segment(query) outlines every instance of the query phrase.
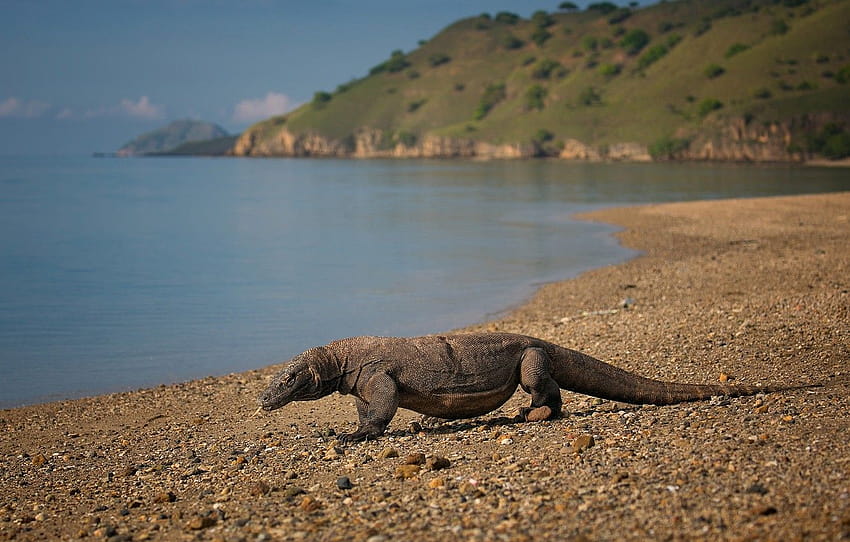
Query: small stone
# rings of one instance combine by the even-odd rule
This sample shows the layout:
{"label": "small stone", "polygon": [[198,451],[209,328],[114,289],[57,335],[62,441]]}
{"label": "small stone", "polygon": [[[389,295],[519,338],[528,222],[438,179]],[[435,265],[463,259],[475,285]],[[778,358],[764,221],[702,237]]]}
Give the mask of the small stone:
{"label": "small stone", "polygon": [[411,421],[409,424],[408,428],[411,433],[416,434],[422,432],[423,428],[421,424],[419,422],[415,421]]}
{"label": "small stone", "polygon": [[408,479],[417,476],[420,470],[420,465],[406,465],[408,464],[398,466],[395,471],[395,477],[399,479]]}
{"label": "small stone", "polygon": [[729,381],[730,379],[730,375],[724,372],[721,372],[718,379],[721,383],[725,383]]}
{"label": "small stone", "polygon": [[792,422],[793,420],[793,416],[789,415],[785,415],[782,417],[782,421],[787,423],[788,422]]}
{"label": "small stone", "polygon": [[425,460],[425,468],[432,471],[440,470],[448,468],[451,466],[451,461],[445,457],[439,456],[434,456]]}
{"label": "small stone", "polygon": [[266,495],[271,491],[271,487],[264,481],[260,480],[252,483],[249,487],[249,491],[250,495],[255,496],[262,496]]}
{"label": "small stone", "polygon": [[746,489],[746,493],[751,493],[755,494],[764,495],[768,493],[768,489],[759,483],[755,483]]}
{"label": "small stone", "polygon": [[297,486],[290,486],[283,490],[283,494],[284,498],[289,499],[305,493],[304,489]]}
{"label": "small stone", "polygon": [[216,523],[216,519],[211,516],[196,516],[190,520],[187,524],[187,528],[191,530],[200,530],[208,528],[214,526]]}
{"label": "small stone", "polygon": [[125,468],[120,472],[121,476],[128,477],[135,475],[137,471],[136,467],[131,465]]}
{"label": "small stone", "polygon": [[153,503],[169,503],[174,502],[177,500],[176,496],[173,492],[169,491],[168,492],[164,492],[157,494],[154,498]]}
{"label": "small stone", "polygon": [[755,412],[759,414],[762,414],[767,412],[768,410],[768,406],[769,405],[765,404],[755,408]]}
{"label": "small stone", "polygon": [[438,477],[431,480],[427,484],[429,488],[434,489],[441,488],[445,486],[446,484],[445,479]]}
{"label": "small stone", "polygon": [[44,465],[47,461],[46,457],[42,454],[36,454],[32,459],[32,464],[37,467],[40,467]]}
{"label": "small stone", "polygon": [[321,502],[311,496],[305,496],[302,500],[299,506],[303,511],[308,513],[313,512],[319,510],[322,506]]}
{"label": "small stone", "polygon": [[505,437],[500,440],[500,444],[503,445],[509,445],[513,443],[513,439],[509,437]]}
{"label": "small stone", "polygon": [[584,434],[577,437],[572,443],[572,450],[577,453],[579,453],[595,445],[595,441],[592,435]]}
{"label": "small stone", "polygon": [[385,459],[399,457],[399,453],[396,449],[391,447],[387,447],[382,450],[379,453],[377,457],[380,459]]}
{"label": "small stone", "polygon": [[327,460],[332,460],[337,459],[344,456],[344,450],[336,446],[331,446],[326,452],[324,459]]}
{"label": "small stone", "polygon": [[349,490],[353,488],[353,485],[349,477],[345,476],[337,478],[337,487],[341,490]]}
{"label": "small stone", "polygon": [[552,414],[552,409],[547,406],[542,406],[533,409],[526,414],[526,420],[530,422],[534,422],[543,421],[549,418]]}
{"label": "small stone", "polygon": [[426,463],[426,457],[424,453],[413,453],[408,455],[405,459],[404,463],[410,465],[422,465]]}

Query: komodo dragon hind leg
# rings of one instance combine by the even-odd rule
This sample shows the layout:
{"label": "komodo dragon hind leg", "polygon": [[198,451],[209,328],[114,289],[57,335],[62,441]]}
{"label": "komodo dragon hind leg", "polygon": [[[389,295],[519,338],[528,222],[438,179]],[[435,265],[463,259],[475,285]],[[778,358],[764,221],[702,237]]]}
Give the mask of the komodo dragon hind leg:
{"label": "komodo dragon hind leg", "polygon": [[531,394],[531,407],[520,409],[520,417],[526,421],[538,421],[557,418],[561,415],[562,402],[560,388],[553,378],[551,372],[551,360],[544,350],[539,348],[527,348],[523,354],[520,366],[520,384],[524,391]]}

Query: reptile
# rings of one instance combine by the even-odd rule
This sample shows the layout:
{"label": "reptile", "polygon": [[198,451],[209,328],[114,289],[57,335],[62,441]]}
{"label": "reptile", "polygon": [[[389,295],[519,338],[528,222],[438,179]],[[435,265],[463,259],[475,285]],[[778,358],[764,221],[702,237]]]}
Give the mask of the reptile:
{"label": "reptile", "polygon": [[665,382],[639,376],[579,352],[533,337],[507,333],[467,333],[450,335],[432,335],[408,338],[363,336],[344,339],[310,349],[290,359],[273,378],[259,399],[261,409],[272,411],[294,401],[316,400],[336,392],[354,395],[360,424],[355,431],[338,437],[343,442],[376,439],[383,434],[399,407],[437,418],[456,419],[476,417],[495,410],[509,399],[519,386],[531,396],[531,406],[520,410],[519,419],[533,421],[559,417],[562,406],[561,389],[624,403],[666,405],[718,396],[741,396],[795,389],[791,387],[712,384],[692,384]]}

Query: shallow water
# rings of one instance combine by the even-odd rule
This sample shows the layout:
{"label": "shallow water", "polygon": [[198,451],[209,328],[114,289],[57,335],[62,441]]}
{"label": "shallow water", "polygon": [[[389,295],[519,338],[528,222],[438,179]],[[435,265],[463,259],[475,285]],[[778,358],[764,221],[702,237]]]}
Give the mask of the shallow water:
{"label": "shallow water", "polygon": [[306,348],[341,337],[362,334],[410,335],[442,331],[482,320],[526,299],[538,283],[571,277],[585,270],[630,257],[610,236],[612,227],[575,221],[569,215],[596,207],[630,203],[850,190],[847,170],[807,168],[629,164],[572,164],[544,161],[493,162],[194,159],[0,158],[0,384],[0,407],[120,390],[254,368],[281,361]]}

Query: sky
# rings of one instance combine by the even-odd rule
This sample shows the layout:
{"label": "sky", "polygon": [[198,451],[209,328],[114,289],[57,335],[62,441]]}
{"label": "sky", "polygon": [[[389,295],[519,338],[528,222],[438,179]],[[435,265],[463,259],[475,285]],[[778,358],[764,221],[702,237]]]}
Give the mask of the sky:
{"label": "sky", "polygon": [[536,10],[556,11],[559,0],[43,0],[0,0],[0,155],[33,154],[71,155],[114,151],[139,134],[184,117],[216,122],[235,134],[257,121],[290,110],[309,100],[318,89],[332,91],[339,84],[364,75],[398,48],[407,52],[459,18],[509,10],[527,17]]}

